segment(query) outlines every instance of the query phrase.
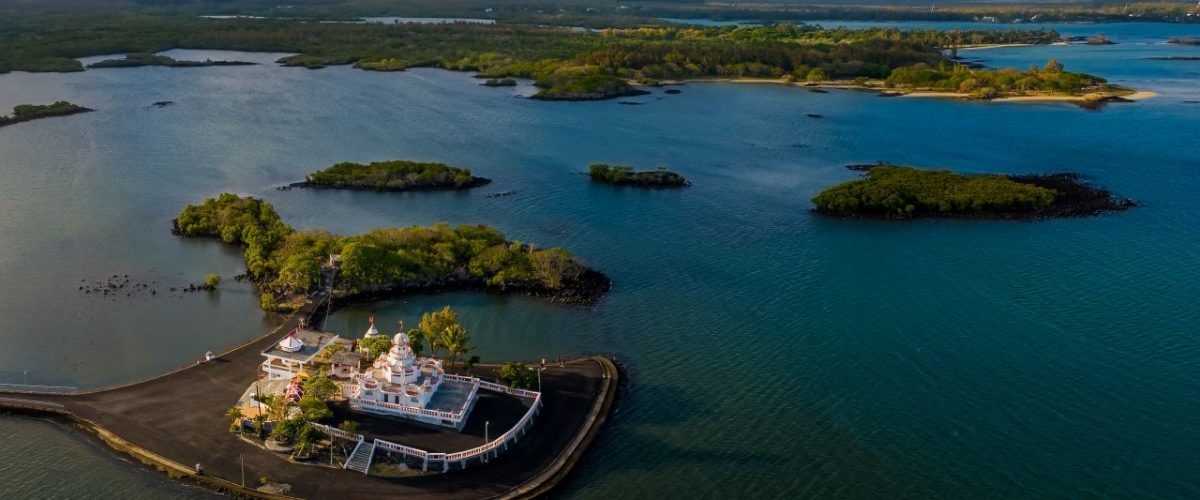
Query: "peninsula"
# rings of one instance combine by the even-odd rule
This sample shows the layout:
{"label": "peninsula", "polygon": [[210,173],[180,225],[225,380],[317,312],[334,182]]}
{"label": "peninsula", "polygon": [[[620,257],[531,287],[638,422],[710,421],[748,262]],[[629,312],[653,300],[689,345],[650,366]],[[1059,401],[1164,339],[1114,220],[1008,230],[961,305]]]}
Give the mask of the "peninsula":
{"label": "peninsula", "polygon": [[[1062,35],[1050,30],[901,30],[893,28],[829,29],[813,25],[782,23],[764,26],[643,26],[592,31],[546,26],[487,24],[405,25],[402,30],[380,24],[312,23],[281,19],[163,19],[149,17],[116,22],[106,18],[86,21],[70,30],[57,29],[53,23],[31,23],[32,33],[53,33],[55,38],[36,36],[7,39],[0,32],[0,70],[65,71],[80,69],[73,57],[109,53],[115,45],[137,53],[179,48],[294,52],[277,63],[316,69],[331,65],[352,65],[363,70],[398,71],[417,66],[471,72],[483,79],[530,78],[540,90],[533,99],[563,101],[609,99],[643,94],[639,86],[654,86],[666,81],[703,80],[825,82],[853,88],[880,88],[878,81],[909,92],[947,91],[962,92],[981,98],[1017,96],[1036,91],[1040,95],[1077,95],[1111,90],[1103,78],[1041,68],[1035,74],[1008,69],[971,68],[954,60],[958,48],[1004,44],[1026,45],[1059,43]],[[161,33],[162,37],[142,37],[145,32]]]}
{"label": "peninsula", "polygon": [[392,160],[362,164],[350,162],[343,162],[313,173],[307,176],[305,181],[294,183],[286,187],[326,188],[389,191],[466,189],[481,186],[491,182],[490,179],[473,176],[471,170],[449,166],[443,163]]}
{"label": "peninsula", "polygon": [[648,171],[635,171],[629,166],[612,166],[601,163],[596,163],[589,166],[588,176],[592,181],[610,184],[649,188],[670,188],[685,187],[690,184],[684,177],[676,173],[669,171],[664,168]]}
{"label": "peninsula", "polygon": [[590,268],[565,249],[555,247],[543,249],[524,243],[509,241],[496,229],[482,225],[436,225],[428,227],[381,228],[353,237],[339,236],[324,230],[296,230],[284,223],[269,202],[226,193],[197,205],[188,205],[173,222],[173,232],[182,236],[219,239],[226,244],[242,246],[249,275],[257,286],[262,309],[287,312],[304,305],[307,295],[320,285],[322,262],[332,262],[341,271],[332,299],[342,301],[402,294],[406,292],[469,289],[508,293],[521,293],[563,303],[593,304],[612,286],[607,276]]}
{"label": "peninsula", "polygon": [[892,219],[937,218],[993,219],[1031,219],[1088,216],[1124,210],[1135,205],[1132,200],[1114,198],[1108,191],[1085,185],[1077,175],[1066,173],[1043,175],[974,175],[893,165],[851,166],[854,170],[865,170],[865,177],[836,185],[824,190],[812,199],[815,212],[835,216]]}
{"label": "peninsula", "polygon": [[56,101],[55,103],[47,105],[37,105],[25,104],[14,106],[12,116],[0,116],[0,127],[33,120],[58,116],[64,116],[93,111],[92,109],[76,105],[66,101]]}
{"label": "peninsula", "polygon": [[149,53],[132,53],[127,55],[122,59],[108,59],[89,64],[87,68],[125,68],[151,66],[161,66],[174,68],[220,66],[237,66],[252,65],[256,63],[241,61],[210,60],[198,61],[177,60],[168,56]]}

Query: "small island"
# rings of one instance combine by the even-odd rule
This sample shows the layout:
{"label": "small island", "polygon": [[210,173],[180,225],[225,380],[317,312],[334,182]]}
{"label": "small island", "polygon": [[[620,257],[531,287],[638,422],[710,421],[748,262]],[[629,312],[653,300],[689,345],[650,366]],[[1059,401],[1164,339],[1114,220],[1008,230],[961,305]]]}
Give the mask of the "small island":
{"label": "small island", "polygon": [[535,85],[543,89],[530,98],[539,100],[572,101],[602,100],[650,94],[648,92],[636,88],[624,79],[609,75],[599,74],[574,74],[566,76],[555,75],[543,80],[536,81]]}
{"label": "small island", "polygon": [[420,190],[446,190],[467,189],[488,184],[490,179],[473,176],[471,170],[454,167],[441,163],[394,160],[363,164],[348,162],[340,163],[308,175],[305,181],[294,183],[284,188],[295,187],[395,191]]}
{"label": "small island", "polygon": [[688,186],[689,182],[682,176],[676,173],[668,171],[664,168],[648,171],[635,171],[629,166],[612,166],[601,163],[596,163],[589,166],[588,175],[592,181],[610,184],[650,188],[674,188]]}
{"label": "small island", "polygon": [[1124,210],[1135,205],[1132,200],[1114,198],[1110,192],[1084,184],[1077,174],[1063,173],[1043,175],[970,175],[941,170],[934,170],[892,165],[852,166],[847,168],[865,171],[865,178],[834,185],[812,199],[815,212],[834,216],[891,219],[936,218],[995,219],[1032,219],[1089,216]]}
{"label": "small island", "polygon": [[1172,38],[1168,40],[1168,43],[1180,45],[1200,46],[1200,37],[1180,37],[1178,38]]}
{"label": "small island", "polygon": [[504,78],[500,79],[488,79],[480,85],[490,87],[509,87],[516,86],[518,82],[514,79],[508,78]]}
{"label": "small island", "polygon": [[23,104],[14,107],[12,116],[0,116],[0,127],[33,120],[58,116],[64,116],[93,111],[92,109],[76,105],[66,101],[58,101],[52,104],[44,105]]}
{"label": "small island", "polygon": [[191,67],[226,66],[237,66],[252,65],[256,63],[241,61],[208,60],[202,61],[177,60],[168,56],[149,53],[132,53],[127,55],[122,59],[109,59],[90,64],[87,68],[125,68],[151,66],[160,66],[176,68]]}
{"label": "small island", "polygon": [[383,228],[350,237],[336,235],[324,230],[296,230],[283,222],[269,202],[226,193],[197,205],[187,205],[173,222],[173,233],[183,236],[219,239],[226,244],[242,246],[250,279],[257,285],[261,308],[273,311],[292,311],[303,306],[322,281],[323,262],[340,269],[332,297],[339,301],[386,297],[417,291],[480,290],[531,295],[556,302],[585,305],[594,303],[612,286],[609,279],[560,247],[543,248],[509,240],[495,228],[482,225],[458,225],[437,224],[429,227]]}

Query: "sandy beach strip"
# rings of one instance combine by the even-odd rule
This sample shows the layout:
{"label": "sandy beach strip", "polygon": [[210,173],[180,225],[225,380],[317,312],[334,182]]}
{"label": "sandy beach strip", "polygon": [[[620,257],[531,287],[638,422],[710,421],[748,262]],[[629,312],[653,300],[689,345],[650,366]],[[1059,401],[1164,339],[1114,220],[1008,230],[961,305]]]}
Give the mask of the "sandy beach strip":
{"label": "sandy beach strip", "polygon": [[958,51],[973,50],[983,50],[1000,48],[1019,47],[1037,46],[1060,45],[1070,45],[1064,41],[1048,44],[1015,43],[993,44],[970,45],[957,47]]}

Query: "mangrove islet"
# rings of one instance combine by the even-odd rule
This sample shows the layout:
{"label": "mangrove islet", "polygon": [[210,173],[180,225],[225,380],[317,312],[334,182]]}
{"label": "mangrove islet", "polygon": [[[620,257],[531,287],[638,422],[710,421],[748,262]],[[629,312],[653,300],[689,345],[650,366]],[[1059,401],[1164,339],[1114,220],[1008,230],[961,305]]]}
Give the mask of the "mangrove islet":
{"label": "mangrove islet", "polygon": [[419,190],[464,189],[481,186],[489,183],[490,179],[473,176],[470,169],[459,168],[436,162],[418,162],[403,160],[373,162],[366,164],[342,162],[308,175],[304,181],[291,184],[284,188],[297,187],[393,191]]}
{"label": "mangrove islet", "polygon": [[1078,175],[1067,173],[1040,175],[1009,175],[963,174],[947,171],[881,164],[873,166],[852,165],[847,168],[864,172],[864,178],[845,182],[825,189],[811,200],[817,213],[837,216],[894,219],[933,218],[1025,219],[1087,216],[1126,209],[1135,205],[1132,200],[1114,198],[1110,192],[1084,184]]}
{"label": "mangrove islet", "polygon": [[290,311],[304,304],[308,293],[321,285],[322,264],[338,256],[340,269],[334,291],[335,298],[384,296],[419,290],[477,289],[508,293],[521,293],[563,303],[592,304],[608,291],[612,282],[603,274],[590,268],[565,249],[554,247],[543,249],[527,243],[507,240],[497,229],[484,225],[388,227],[353,236],[340,236],[321,229],[297,230],[283,222],[270,203],[259,199],[226,193],[199,204],[186,206],[173,223],[173,232],[181,236],[212,238],[243,247],[246,266],[258,289],[263,310]]}
{"label": "mangrove islet", "polygon": [[15,106],[11,116],[0,116],[0,127],[33,120],[58,116],[65,116],[80,113],[89,112],[94,110],[65,101],[57,101],[48,105],[40,105],[24,104]]}
{"label": "mangrove islet", "polygon": [[596,163],[589,166],[588,176],[592,181],[616,185],[653,188],[672,188],[688,186],[689,182],[682,176],[663,168],[647,171],[635,171],[629,166],[612,166],[602,163]]}

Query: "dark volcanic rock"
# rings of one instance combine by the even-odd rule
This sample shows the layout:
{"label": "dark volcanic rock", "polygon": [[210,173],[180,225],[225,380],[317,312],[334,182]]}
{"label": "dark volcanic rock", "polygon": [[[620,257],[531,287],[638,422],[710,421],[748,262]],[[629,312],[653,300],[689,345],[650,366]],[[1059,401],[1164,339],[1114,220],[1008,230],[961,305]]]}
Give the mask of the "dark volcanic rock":
{"label": "dark volcanic rock", "polygon": [[1070,173],[1055,173],[1039,175],[1012,175],[1006,176],[1011,180],[1057,191],[1058,195],[1047,213],[1042,213],[1039,217],[1077,217],[1097,215],[1104,213],[1121,211],[1137,206],[1133,200],[1114,197],[1109,191],[1086,184],[1078,174]]}

